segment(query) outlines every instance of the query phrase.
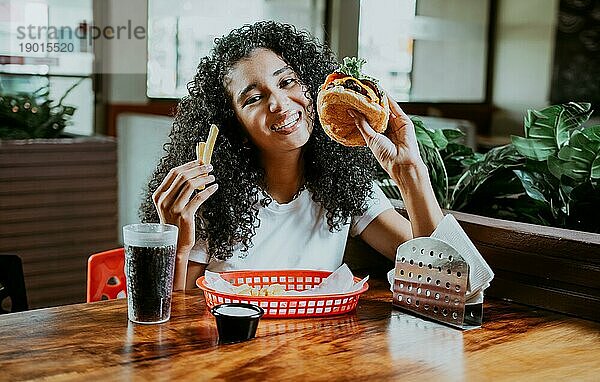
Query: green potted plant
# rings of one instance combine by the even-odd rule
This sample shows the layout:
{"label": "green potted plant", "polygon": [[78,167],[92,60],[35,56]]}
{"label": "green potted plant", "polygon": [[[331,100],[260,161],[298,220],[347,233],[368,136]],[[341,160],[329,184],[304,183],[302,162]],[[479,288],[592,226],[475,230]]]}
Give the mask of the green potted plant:
{"label": "green potted plant", "polygon": [[[484,154],[475,153],[472,149],[456,141],[463,135],[459,130],[429,130],[419,118],[413,118],[421,153],[430,171],[430,177],[439,202],[444,208],[498,218],[569,229],[600,233],[600,223],[595,214],[600,208],[600,125],[583,127],[591,114],[590,103],[572,103],[554,105],[541,110],[529,110],[524,121],[524,137],[513,136],[511,144],[495,148]],[[398,194],[394,187],[386,187],[389,181],[381,173],[380,180],[389,197],[398,198]]]}
{"label": "green potted plant", "polygon": [[21,139],[54,138],[60,137],[65,127],[71,123],[71,119],[76,109],[72,106],[63,105],[63,101],[74,88],[80,84],[81,80],[68,89],[57,103],[53,105],[53,101],[49,99],[49,87],[45,86],[32,93],[21,93],[13,95],[0,92],[0,139],[5,140]]}

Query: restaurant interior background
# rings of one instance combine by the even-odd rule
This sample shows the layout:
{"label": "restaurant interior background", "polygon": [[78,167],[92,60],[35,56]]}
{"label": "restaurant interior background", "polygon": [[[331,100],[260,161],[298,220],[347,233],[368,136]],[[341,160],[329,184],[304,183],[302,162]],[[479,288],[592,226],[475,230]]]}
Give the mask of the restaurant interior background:
{"label": "restaurant interior background", "polygon": [[[59,99],[71,85],[80,81],[63,102],[76,108],[72,122],[64,131],[85,143],[74,153],[52,155],[53,148],[42,150],[51,157],[35,154],[38,162],[26,164],[21,153],[18,161],[20,181],[32,177],[32,168],[43,169],[42,179],[54,179],[41,185],[0,179],[0,251],[22,256],[29,302],[31,308],[85,301],[86,260],[90,254],[120,246],[121,226],[136,222],[142,189],[160,154],[170,128],[175,100],[184,95],[199,58],[208,52],[214,38],[244,23],[266,18],[292,23],[328,42],[338,57],[359,55],[368,61],[365,71],[378,78],[409,114],[422,115],[430,127],[458,127],[466,133],[465,142],[479,151],[510,142],[510,134],[522,134],[525,111],[569,100],[554,86],[560,76],[556,39],[561,3],[590,3],[585,1],[553,0],[126,0],[0,0],[0,89],[3,93],[30,92],[48,84],[51,99]],[[87,38],[67,37],[58,40],[72,51],[56,53],[25,51],[22,44],[41,42],[40,36],[19,36],[15,27],[29,25],[81,29]],[[571,66],[569,76],[597,99],[599,76],[587,76]],[[121,37],[90,38],[89,26],[127,27]],[[131,37],[136,26],[144,29],[144,38]],[[594,15],[598,19],[600,4],[595,0]],[[0,162],[0,174],[10,170]],[[63,170],[52,169],[52,160]]]}

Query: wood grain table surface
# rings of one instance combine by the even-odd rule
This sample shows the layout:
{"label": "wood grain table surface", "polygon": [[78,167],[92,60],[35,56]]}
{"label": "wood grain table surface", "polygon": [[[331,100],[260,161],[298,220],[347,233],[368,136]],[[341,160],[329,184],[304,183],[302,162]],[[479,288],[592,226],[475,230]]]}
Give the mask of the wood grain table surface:
{"label": "wood grain table surface", "polygon": [[167,323],[156,325],[141,325],[128,322],[126,300],[118,300],[64,306],[10,314],[0,316],[0,380],[89,381],[166,380],[304,381],[467,380],[600,380],[600,323],[584,320],[497,300],[487,301],[484,306],[484,325],[478,329],[462,331],[411,316],[391,306],[391,295],[384,281],[372,280],[369,291],[361,297],[356,312],[335,317],[302,319],[261,319],[255,340],[227,345],[219,345],[215,321],[207,308],[200,290],[174,293],[171,319]]}

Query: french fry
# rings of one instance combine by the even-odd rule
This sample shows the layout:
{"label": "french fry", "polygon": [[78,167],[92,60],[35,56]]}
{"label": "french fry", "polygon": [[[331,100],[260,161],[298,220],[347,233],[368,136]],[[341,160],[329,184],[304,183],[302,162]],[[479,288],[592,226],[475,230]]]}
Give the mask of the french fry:
{"label": "french fry", "polygon": [[[197,143],[196,148],[196,157],[199,164],[204,164],[203,160],[204,156],[205,146],[206,148],[206,143],[201,141]],[[206,187],[202,186],[201,186],[196,189],[200,191]]]}
{"label": "french fry", "polygon": [[[219,130],[216,125],[212,124],[210,129],[208,138],[206,142],[198,142],[196,146],[196,155],[197,159],[200,164],[210,164],[215,143]],[[196,189],[200,191],[205,190],[205,186],[201,186]]]}
{"label": "french fry", "polygon": [[246,284],[242,284],[242,285],[234,287],[233,289],[235,294],[252,296],[252,288],[250,285]]}
{"label": "french fry", "polygon": [[204,150],[203,157],[203,163],[206,164],[210,164],[214,147],[219,130],[217,126],[213,124],[212,124],[210,128],[210,130],[208,138],[206,142],[206,146]]}
{"label": "french fry", "polygon": [[257,286],[253,287],[247,284],[243,284],[239,286],[234,287],[233,290],[234,294],[254,296],[274,296],[285,295],[286,291],[285,286],[281,284],[272,284],[261,287]]}
{"label": "french fry", "polygon": [[274,296],[281,295],[285,294],[285,286],[280,284],[275,283],[277,284],[271,284],[266,287],[266,296]]}
{"label": "french fry", "polygon": [[202,142],[198,142],[196,146],[196,157],[200,164],[203,164],[204,151],[205,149],[206,143],[201,141]]}

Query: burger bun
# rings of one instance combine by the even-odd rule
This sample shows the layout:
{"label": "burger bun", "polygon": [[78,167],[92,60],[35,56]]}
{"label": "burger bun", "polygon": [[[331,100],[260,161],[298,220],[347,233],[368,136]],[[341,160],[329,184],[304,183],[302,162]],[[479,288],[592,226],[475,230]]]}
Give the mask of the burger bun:
{"label": "burger bun", "polygon": [[379,133],[383,133],[387,127],[389,116],[389,105],[387,97],[383,95],[381,104],[372,101],[364,95],[354,91],[346,89],[343,86],[339,85],[326,90],[322,90],[318,93],[317,102],[318,113],[321,124],[328,136],[344,146],[365,146],[367,145],[353,118],[348,114],[347,110],[355,110],[364,115],[372,128]]}

